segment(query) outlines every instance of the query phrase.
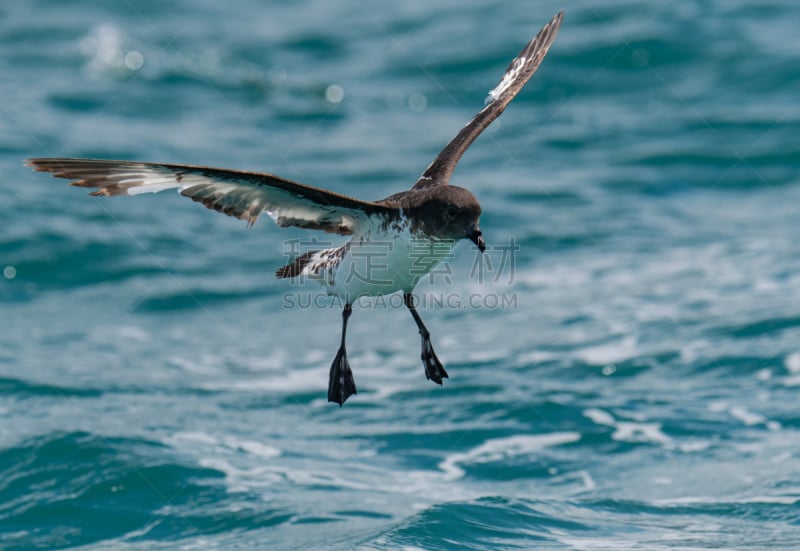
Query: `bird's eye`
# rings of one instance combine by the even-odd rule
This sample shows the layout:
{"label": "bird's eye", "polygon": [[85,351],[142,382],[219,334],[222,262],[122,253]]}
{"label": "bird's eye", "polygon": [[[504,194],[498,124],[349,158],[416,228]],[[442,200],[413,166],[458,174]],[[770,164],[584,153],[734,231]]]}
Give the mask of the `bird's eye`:
{"label": "bird's eye", "polygon": [[449,206],[446,211],[447,217],[451,219],[456,217],[458,213],[458,209],[454,206]]}

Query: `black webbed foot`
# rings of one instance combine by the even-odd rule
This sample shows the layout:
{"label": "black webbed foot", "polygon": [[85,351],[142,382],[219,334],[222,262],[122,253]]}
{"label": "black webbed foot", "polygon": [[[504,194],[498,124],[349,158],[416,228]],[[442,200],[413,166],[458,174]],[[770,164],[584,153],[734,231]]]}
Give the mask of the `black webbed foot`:
{"label": "black webbed foot", "polygon": [[341,347],[338,351],[330,370],[328,394],[328,401],[338,403],[341,407],[348,397],[357,393],[357,391],[352,372],[347,357],[345,348]]}
{"label": "black webbed foot", "polygon": [[426,334],[422,334],[422,348],[421,357],[425,370],[426,378],[440,385],[443,383],[443,378],[448,378],[448,375],[440,361],[436,355],[430,340],[430,336]]}
{"label": "black webbed foot", "polygon": [[419,315],[414,304],[414,296],[409,292],[404,294],[404,301],[416,323],[422,340],[422,346],[421,357],[425,370],[426,378],[433,381],[437,384],[442,385],[443,379],[449,377],[435,353],[430,340],[430,334]]}

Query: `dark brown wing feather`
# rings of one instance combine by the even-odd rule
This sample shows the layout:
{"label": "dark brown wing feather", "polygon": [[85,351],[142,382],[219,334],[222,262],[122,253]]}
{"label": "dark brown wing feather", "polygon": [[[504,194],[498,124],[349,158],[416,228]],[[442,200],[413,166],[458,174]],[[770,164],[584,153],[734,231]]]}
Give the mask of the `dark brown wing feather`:
{"label": "dark brown wing feather", "polygon": [[266,211],[278,225],[302,227],[347,235],[353,233],[356,227],[376,214],[385,217],[397,216],[398,210],[388,206],[360,200],[340,194],[290,181],[270,174],[228,170],[209,167],[174,164],[107,160],[59,158],[31,158],[26,163],[38,171],[49,172],[58,177],[73,180],[72,185],[97,189],[90,195],[133,195],[175,188],[183,195],[210,208],[244,220],[251,226],[261,213]]}
{"label": "dark brown wing feather", "polygon": [[424,172],[412,189],[424,188],[433,185],[447,185],[456,165],[466,150],[487,126],[500,115],[538,68],[553,42],[563,20],[563,11],[561,11],[549,21],[510,64],[497,87],[490,92],[488,104],[451,140]]}

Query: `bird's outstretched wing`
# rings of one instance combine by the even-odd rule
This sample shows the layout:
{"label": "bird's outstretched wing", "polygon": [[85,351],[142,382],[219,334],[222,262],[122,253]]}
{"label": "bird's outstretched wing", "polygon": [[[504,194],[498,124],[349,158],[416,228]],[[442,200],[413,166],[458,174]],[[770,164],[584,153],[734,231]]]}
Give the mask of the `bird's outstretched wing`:
{"label": "bird's outstretched wing", "polygon": [[497,86],[489,92],[486,105],[445,147],[427,168],[412,189],[419,189],[434,185],[447,185],[456,165],[463,154],[484,129],[501,114],[538,68],[557,34],[563,19],[563,11],[561,11],[548,22],[511,63]]}
{"label": "bird's outstretched wing", "polygon": [[261,212],[265,212],[280,226],[294,226],[347,235],[352,234],[359,225],[366,222],[374,215],[389,217],[397,215],[397,209],[297,183],[268,174],[187,165],[108,160],[61,158],[33,158],[25,162],[38,171],[49,172],[58,177],[73,180],[72,185],[96,189],[91,195],[115,196],[154,192],[175,188],[183,195],[210,208],[244,220],[252,227]]}

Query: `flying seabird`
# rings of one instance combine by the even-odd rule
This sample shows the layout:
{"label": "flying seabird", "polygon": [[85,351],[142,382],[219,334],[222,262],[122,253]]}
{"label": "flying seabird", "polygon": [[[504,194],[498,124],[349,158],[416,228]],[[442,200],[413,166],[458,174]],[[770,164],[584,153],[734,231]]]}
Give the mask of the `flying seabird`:
{"label": "flying seabird", "polygon": [[[421,356],[427,378],[440,385],[448,375],[434,351],[429,332],[416,309],[412,292],[419,280],[449,254],[459,239],[470,239],[482,253],[486,245],[479,224],[481,208],[475,196],[466,189],[449,184],[450,177],[461,156],[485,128],[498,117],[536,71],[557,35],[563,16],[561,10],[540,31],[510,64],[497,86],[489,92],[485,105],[444,148],[410,189],[376,201],[365,201],[291,181],[270,174],[177,164],[110,160],[65,158],[35,158],[25,161],[29,166],[57,177],[73,180],[72,185],[97,189],[89,195],[98,196],[134,195],[177,188],[179,193],[210,208],[244,220],[251,227],[263,211],[281,227],[292,226],[351,236],[347,243],[339,247],[305,253],[275,272],[278,278],[293,278],[303,276],[320,281],[329,293],[343,300],[341,343],[330,369],[328,400],[342,405],[356,389],[345,346],[347,324],[355,300],[362,296],[378,296],[402,291],[405,303],[418,327],[422,343]],[[375,255],[375,243],[385,244],[380,261],[372,266],[366,277],[345,277],[364,267],[358,264],[369,254]],[[418,243],[431,245],[420,260]]]}

